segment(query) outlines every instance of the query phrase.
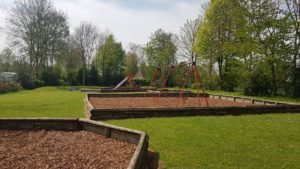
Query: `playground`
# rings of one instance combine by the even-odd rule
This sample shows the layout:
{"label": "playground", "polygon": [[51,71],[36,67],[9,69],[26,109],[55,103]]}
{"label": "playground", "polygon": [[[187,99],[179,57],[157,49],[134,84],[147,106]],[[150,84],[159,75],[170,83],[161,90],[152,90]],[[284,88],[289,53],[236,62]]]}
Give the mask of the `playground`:
{"label": "playground", "polygon": [[[254,115],[232,116],[218,116],[170,117],[128,119],[120,120],[107,120],[106,123],[129,128],[146,132],[149,136],[149,149],[153,150],[159,153],[159,159],[162,163],[162,167],[171,168],[198,168],[210,166],[212,168],[230,168],[234,165],[241,168],[261,168],[266,164],[270,164],[273,168],[286,164],[287,168],[297,168],[299,165],[298,155],[299,143],[300,118],[299,114],[293,114],[283,111],[288,113]],[[83,100],[87,94],[77,91],[71,91],[69,87],[44,87],[33,90],[26,90],[16,93],[12,93],[0,95],[0,109],[6,111],[1,111],[0,118],[38,118],[42,117],[53,118],[84,118],[83,108],[84,106]],[[291,102],[299,104],[300,100],[281,97],[251,97],[244,101],[251,104],[251,100],[269,100],[275,103],[282,102]],[[220,98],[215,95],[230,95],[236,97],[236,101],[242,101],[240,93],[232,93],[219,91],[214,91],[215,99]],[[233,100],[233,98],[227,98],[227,100]],[[176,108],[176,102],[172,106]],[[211,90],[207,93],[212,95]],[[197,101],[194,106],[198,106]],[[145,93],[142,93],[142,99]]]}

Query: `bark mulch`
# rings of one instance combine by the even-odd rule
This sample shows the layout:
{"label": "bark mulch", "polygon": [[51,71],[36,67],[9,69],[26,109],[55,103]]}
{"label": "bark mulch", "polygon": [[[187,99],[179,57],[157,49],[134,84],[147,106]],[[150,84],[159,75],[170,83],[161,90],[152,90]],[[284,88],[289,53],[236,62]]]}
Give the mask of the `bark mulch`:
{"label": "bark mulch", "polygon": [[[155,97],[116,97],[112,98],[96,97],[90,97],[89,99],[91,104],[96,108],[165,108],[176,107],[176,102],[177,104],[178,98],[176,97],[160,97],[159,100]],[[244,107],[248,105],[252,105],[250,103],[246,103],[230,101],[215,99],[207,98],[209,106],[210,107],[224,107],[229,106],[240,107]],[[200,98],[200,105],[199,105],[197,97],[185,97],[180,100],[178,107],[207,107],[206,103],[204,98]]]}
{"label": "bark mulch", "polygon": [[42,130],[38,131],[14,131],[0,130],[0,168],[10,168],[14,169],[23,168],[31,169],[36,168],[94,168],[112,169],[127,168],[136,148],[136,145],[109,138],[86,131],[71,132],[59,131],[46,131]]}

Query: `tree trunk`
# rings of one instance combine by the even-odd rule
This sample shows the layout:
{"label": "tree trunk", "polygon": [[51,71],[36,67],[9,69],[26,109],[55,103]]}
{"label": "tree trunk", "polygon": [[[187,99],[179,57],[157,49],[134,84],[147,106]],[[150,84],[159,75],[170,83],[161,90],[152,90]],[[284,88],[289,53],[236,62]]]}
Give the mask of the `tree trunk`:
{"label": "tree trunk", "polygon": [[271,64],[271,68],[272,80],[273,96],[277,96],[278,94],[278,90],[276,78],[276,75],[274,62],[271,62],[273,63],[269,63]]}

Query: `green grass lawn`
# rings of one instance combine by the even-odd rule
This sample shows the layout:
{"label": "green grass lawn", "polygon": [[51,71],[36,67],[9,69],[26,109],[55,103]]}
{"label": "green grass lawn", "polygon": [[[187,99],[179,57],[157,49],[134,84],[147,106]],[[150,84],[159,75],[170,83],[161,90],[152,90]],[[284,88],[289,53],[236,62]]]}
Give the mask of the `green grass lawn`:
{"label": "green grass lawn", "polygon": [[[150,135],[150,148],[159,153],[165,168],[196,168],[252,168],[299,168],[300,164],[300,114],[269,114],[267,115],[233,116],[191,117],[134,119],[126,120],[111,120],[106,122],[113,124],[140,130],[145,131]],[[0,94],[0,117],[62,117],[71,118],[84,117],[83,112],[83,99],[85,94],[78,91],[69,91],[70,87],[44,87],[33,90],[25,90],[20,92],[4,94]]]}
{"label": "green grass lawn", "polygon": [[9,93],[0,95],[0,117],[33,117],[70,118],[84,117],[83,111],[83,99],[85,94],[78,91],[69,91],[70,87],[44,87],[33,90],[24,90],[20,92]]}
{"label": "green grass lawn", "polygon": [[192,169],[201,168],[222,169],[226,168],[230,169],[241,168],[249,169],[264,168],[275,169],[287,168],[294,169],[300,167],[300,114],[271,114],[267,115],[239,116],[202,117],[170,118],[155,118],[141,119],[119,120],[107,121],[112,124],[144,131],[148,133],[150,137],[150,148],[160,153],[160,159],[163,161],[165,168]]}

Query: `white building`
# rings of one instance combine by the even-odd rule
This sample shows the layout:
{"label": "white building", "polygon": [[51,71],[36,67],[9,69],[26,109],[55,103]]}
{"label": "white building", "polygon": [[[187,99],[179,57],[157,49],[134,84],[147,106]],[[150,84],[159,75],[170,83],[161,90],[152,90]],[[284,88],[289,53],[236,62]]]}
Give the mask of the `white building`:
{"label": "white building", "polygon": [[0,72],[0,83],[1,81],[4,82],[2,81],[7,82],[12,82],[17,81],[17,73],[11,72]]}

